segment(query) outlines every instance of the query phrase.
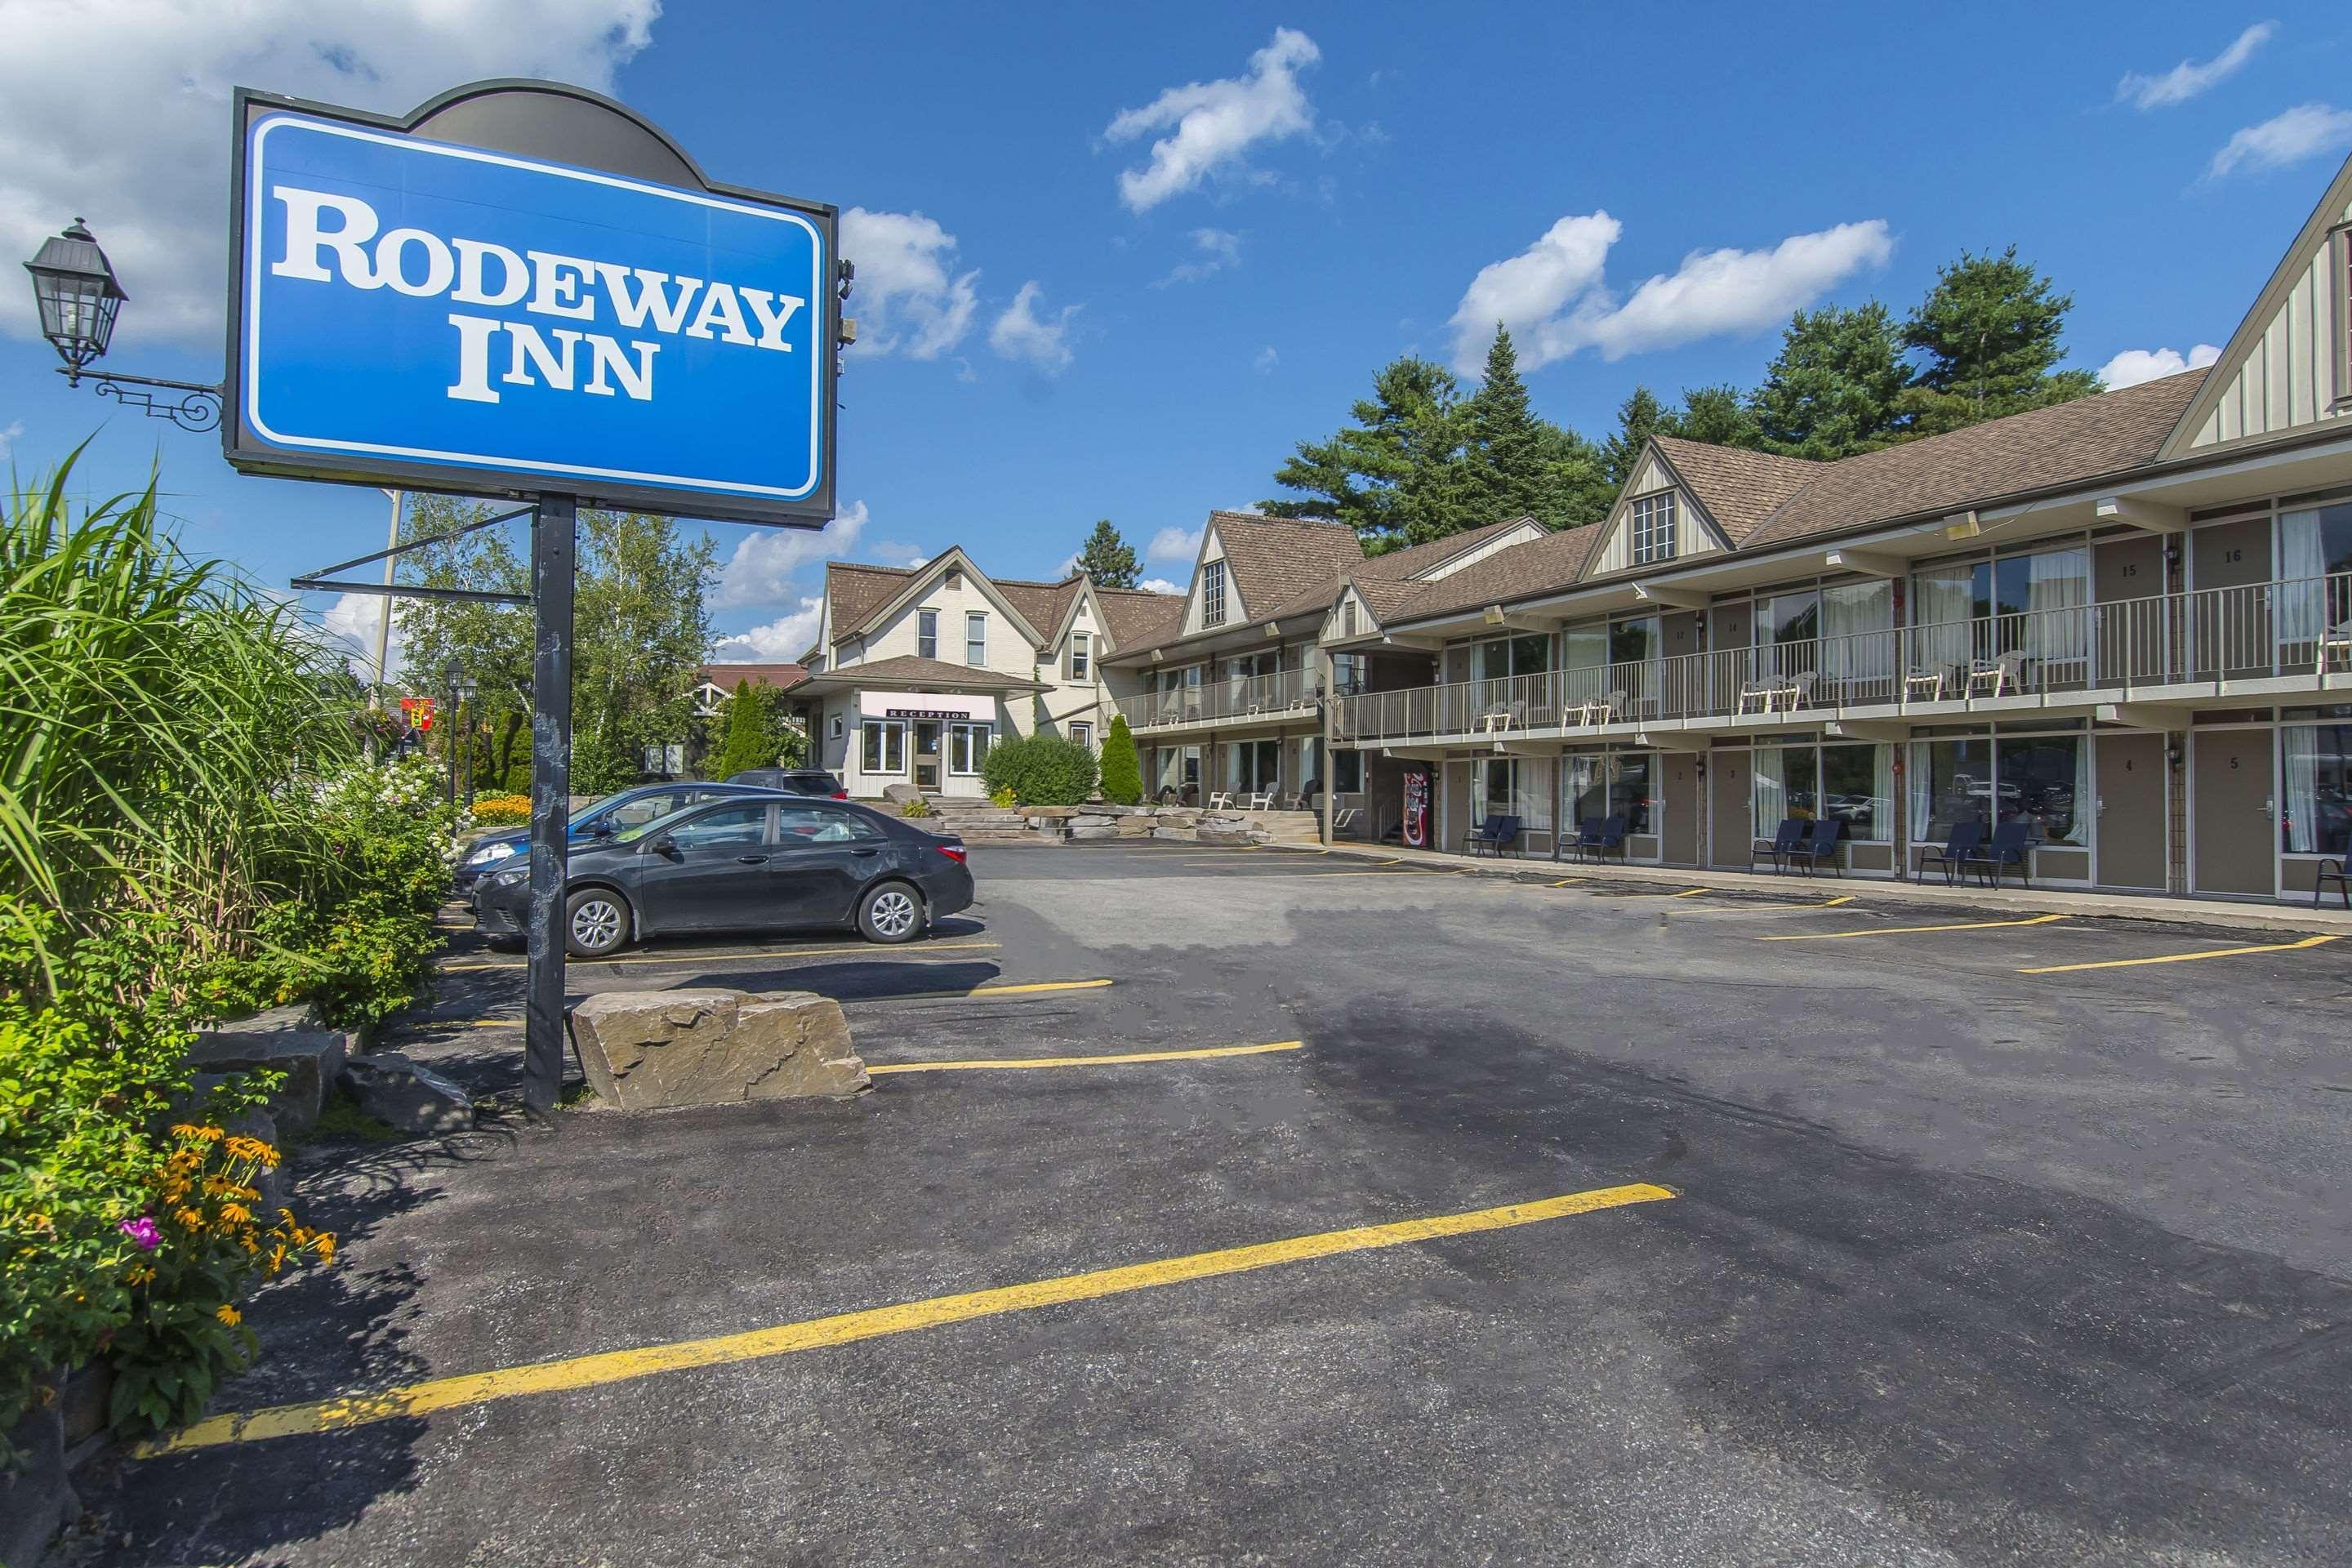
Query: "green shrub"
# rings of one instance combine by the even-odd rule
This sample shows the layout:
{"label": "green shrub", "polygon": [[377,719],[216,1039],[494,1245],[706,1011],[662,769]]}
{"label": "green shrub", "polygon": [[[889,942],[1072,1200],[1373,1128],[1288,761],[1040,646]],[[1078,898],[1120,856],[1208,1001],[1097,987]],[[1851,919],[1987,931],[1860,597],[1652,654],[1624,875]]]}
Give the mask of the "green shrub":
{"label": "green shrub", "polygon": [[1001,790],[1010,790],[1020,805],[1076,805],[1091,796],[1097,778],[1097,762],[1090,748],[1057,736],[1044,733],[1002,741],[991,747],[983,764],[983,778],[992,795]]}
{"label": "green shrub", "polygon": [[903,818],[911,819],[929,818],[935,815],[929,802],[919,797],[906,802],[900,807],[899,814]]}
{"label": "green shrub", "polygon": [[1130,731],[1123,714],[1114,714],[1107,732],[1101,757],[1101,789],[1106,801],[1130,805],[1140,804],[1143,787],[1139,761]]}

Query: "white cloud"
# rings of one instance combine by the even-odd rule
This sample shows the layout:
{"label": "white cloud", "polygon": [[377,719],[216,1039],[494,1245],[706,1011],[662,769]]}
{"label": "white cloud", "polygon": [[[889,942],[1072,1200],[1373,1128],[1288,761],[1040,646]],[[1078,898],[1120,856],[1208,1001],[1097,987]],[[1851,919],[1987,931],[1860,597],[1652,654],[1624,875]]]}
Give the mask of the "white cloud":
{"label": "white cloud", "polygon": [[2243,170],[2256,173],[2273,170],[2352,144],[2352,112],[2316,102],[2299,105],[2257,125],[2240,129],[2211,160],[2204,177],[2215,181]]}
{"label": "white cloud", "polygon": [[1039,317],[1034,307],[1042,290],[1039,284],[1034,280],[1023,284],[1011,305],[997,318],[991,330],[990,344],[1001,357],[1025,362],[1048,374],[1058,374],[1072,363],[1075,358],[1067,342],[1069,325],[1082,306],[1067,306],[1047,317]]}
{"label": "white cloud", "polygon": [[1512,330],[1523,367],[1532,369],[1592,346],[1607,360],[1716,335],[1754,332],[1776,324],[1860,269],[1885,265],[1895,246],[1886,223],[1877,218],[1789,237],[1769,249],[1692,251],[1672,275],[1653,275],[1622,300],[1601,282],[1606,256],[1622,233],[1622,225],[1604,212],[1561,218],[1525,252],[1480,269],[1452,317],[1454,363],[1467,374],[1478,372],[1497,321]]}
{"label": "white cloud", "polygon": [[1052,571],[1051,579],[1058,582],[1077,571],[1080,554],[1074,552],[1058,563]]}
{"label": "white cloud", "polygon": [[[878,564],[903,567],[920,565],[931,558],[931,553],[920,546],[909,542],[896,541],[877,541],[870,552],[872,560]],[[863,502],[858,506],[862,515]]]}
{"label": "white cloud", "polygon": [[1295,73],[1319,60],[1319,49],[1303,32],[1278,27],[1268,45],[1252,55],[1245,76],[1166,89],[1151,104],[1118,113],[1104,132],[1108,141],[1122,142],[1152,131],[1168,130],[1171,133],[1153,142],[1146,167],[1121,171],[1118,180],[1123,202],[1138,213],[1197,187],[1211,175],[1249,174],[1244,158],[1252,145],[1312,131],[1313,111]]}
{"label": "white cloud", "polygon": [[1157,531],[1146,546],[1145,558],[1150,561],[1192,561],[1199,552],[1204,531],[1201,529],[1186,530],[1169,525]]}
{"label": "white cloud", "polygon": [[1239,266],[1241,234],[1214,227],[1203,227],[1192,230],[1192,237],[1196,254],[1193,259],[1178,265],[1169,274],[1154,282],[1150,287],[1162,288],[1173,283],[1201,281],[1226,268]]}
{"label": "white cloud", "polygon": [[1140,581],[1137,585],[1144,591],[1161,594],[1181,595],[1186,591],[1185,586],[1163,577],[1150,577]]}
{"label": "white cloud", "polygon": [[[216,350],[222,334],[230,88],[240,83],[378,111],[406,111],[453,84],[495,77],[555,78],[610,92],[617,68],[647,47],[659,0],[240,0],[233,5],[183,0],[20,0],[6,6],[0,65],[0,247],[20,258],[76,216],[87,216],[132,300],[122,318],[121,343],[169,341]],[[32,334],[30,289],[0,289],[0,331]]]}
{"label": "white cloud", "polygon": [[2115,354],[2099,371],[2100,377],[2111,391],[2213,363],[2221,356],[2220,347],[2207,343],[2196,343],[2185,358],[2179,352],[2165,346],[2153,350],[2130,349]]}
{"label": "white cloud", "polygon": [[2185,59],[2168,71],[2158,75],[2127,72],[2118,82],[2115,100],[2128,103],[2142,110],[2180,104],[2200,95],[2242,68],[2278,30],[2276,22],[2264,21],[2249,26],[2220,55],[2202,63]]}
{"label": "white cloud", "polygon": [[25,434],[25,426],[20,419],[0,428],[0,458],[6,458],[12,456],[15,442]]}
{"label": "white cloud", "polygon": [[[362,680],[373,680],[376,637],[393,601],[383,595],[345,592],[320,616],[320,628],[332,640],[349,651],[348,665]],[[396,616],[392,625],[387,650],[386,680],[398,679],[404,663],[404,638]]]}
{"label": "white cloud", "polygon": [[1253,370],[1260,375],[1270,375],[1279,364],[1279,353],[1274,346],[1267,345],[1261,348],[1253,360]]}
{"label": "white cloud", "polygon": [[902,351],[908,358],[929,360],[955,347],[968,334],[976,308],[976,270],[952,271],[958,241],[937,222],[918,213],[871,212],[855,205],[841,213],[841,252],[857,269],[846,311],[860,322],[860,338],[850,353],[873,355]]}
{"label": "white cloud", "polygon": [[854,551],[869,518],[867,505],[862,500],[841,510],[832,524],[821,531],[762,527],[747,532],[722,568],[719,582],[709,601],[713,610],[757,608],[789,603],[796,596],[795,580],[803,568],[832,559],[843,559]]}
{"label": "white cloud", "polygon": [[802,596],[796,609],[774,620],[715,640],[710,650],[710,662],[792,662],[812,647],[822,620],[823,604],[821,596]]}

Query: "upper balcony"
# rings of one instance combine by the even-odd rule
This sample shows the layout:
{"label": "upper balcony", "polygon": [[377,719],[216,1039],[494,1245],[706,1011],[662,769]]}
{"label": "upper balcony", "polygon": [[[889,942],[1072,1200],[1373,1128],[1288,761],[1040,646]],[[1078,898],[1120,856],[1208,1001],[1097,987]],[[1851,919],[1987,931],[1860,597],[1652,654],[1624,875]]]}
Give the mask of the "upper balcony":
{"label": "upper balcony", "polygon": [[1318,718],[1322,696],[1321,683],[1313,671],[1297,669],[1260,676],[1226,678],[1118,699],[1117,706],[1133,731],[1231,726]]}
{"label": "upper balcony", "polygon": [[1970,715],[2086,714],[2107,703],[2180,708],[2223,699],[2260,704],[2318,691],[2352,693],[2352,574],[2005,614],[1852,635],[1345,697],[1335,705],[1334,736],[1347,743],[1467,743],[1503,740],[1618,739],[1676,731],[1732,732],[1893,720],[1936,723]]}

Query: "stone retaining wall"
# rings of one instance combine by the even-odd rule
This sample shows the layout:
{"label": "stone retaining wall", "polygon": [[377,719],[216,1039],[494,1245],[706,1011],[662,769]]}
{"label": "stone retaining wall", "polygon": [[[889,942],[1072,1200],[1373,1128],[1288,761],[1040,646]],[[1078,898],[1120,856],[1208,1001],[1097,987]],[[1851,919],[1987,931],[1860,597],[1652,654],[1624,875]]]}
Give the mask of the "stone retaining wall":
{"label": "stone retaining wall", "polygon": [[1128,806],[1098,802],[1074,807],[1013,807],[1040,837],[1066,841],[1090,841],[1146,838],[1234,845],[1271,843],[1276,836],[1252,812],[1181,806]]}

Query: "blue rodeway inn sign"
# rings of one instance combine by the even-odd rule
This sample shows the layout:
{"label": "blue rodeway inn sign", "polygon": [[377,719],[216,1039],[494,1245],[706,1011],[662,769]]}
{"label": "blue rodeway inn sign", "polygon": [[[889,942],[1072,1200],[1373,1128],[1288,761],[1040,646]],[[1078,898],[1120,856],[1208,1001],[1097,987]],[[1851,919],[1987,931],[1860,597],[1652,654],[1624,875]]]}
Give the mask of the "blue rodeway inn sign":
{"label": "blue rodeway inn sign", "polygon": [[[531,518],[532,776],[523,1099],[536,1113],[553,1110],[566,1058],[564,963],[571,917],[566,864],[576,521],[582,505],[818,528],[834,516],[835,392],[847,267],[837,258],[835,208],[711,183],[677,144],[623,104],[562,83],[502,79],[455,89],[397,120],[240,89],[234,109],[230,342],[222,426],[226,460],[245,473],[522,500]],[[332,574],[402,553],[410,543],[298,578],[294,587],[515,602],[502,592],[332,581]]]}
{"label": "blue rodeway inn sign", "polygon": [[223,422],[228,460],[246,471],[499,496],[562,491],[587,502],[747,521],[822,522],[833,515],[832,434],[837,321],[835,208],[710,184],[668,140],[619,106],[574,90],[517,83],[463,89],[399,121],[248,92],[238,97],[231,417]]}

